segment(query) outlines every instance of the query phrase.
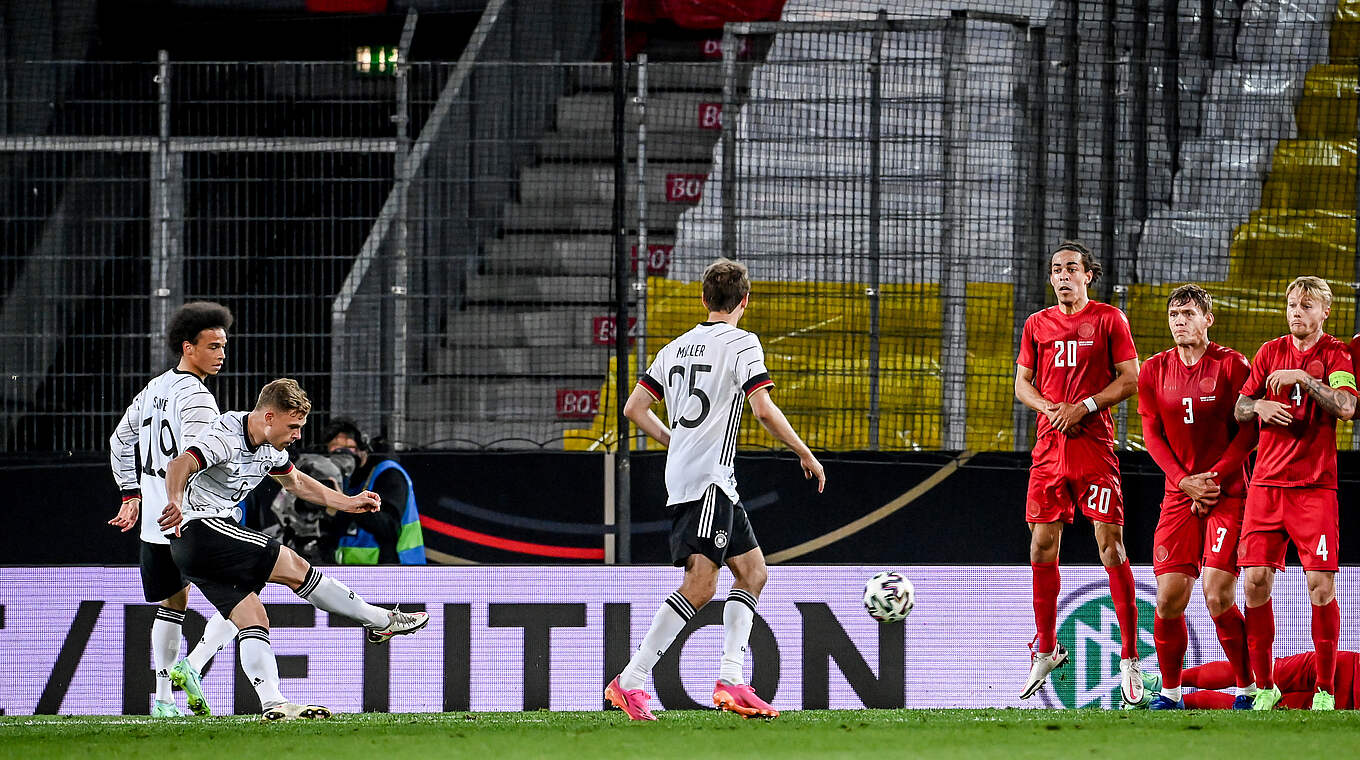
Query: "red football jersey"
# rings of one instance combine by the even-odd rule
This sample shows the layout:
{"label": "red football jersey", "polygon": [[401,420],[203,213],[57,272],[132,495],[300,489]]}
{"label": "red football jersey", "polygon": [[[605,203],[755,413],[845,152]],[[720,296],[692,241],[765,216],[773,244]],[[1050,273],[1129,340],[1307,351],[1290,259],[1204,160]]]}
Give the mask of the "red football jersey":
{"label": "red football jersey", "polygon": [[[1115,364],[1138,358],[1126,316],[1117,307],[1090,300],[1081,311],[1067,316],[1057,305],[1035,313],[1027,319],[1023,329],[1017,365],[1034,371],[1033,384],[1049,402],[1078,403],[1107,387],[1116,376]],[[1090,435],[1105,443],[1113,444],[1113,425],[1109,411],[1105,409],[1098,412],[1098,420],[1088,416],[1083,422],[1084,435]],[[1057,434],[1044,414],[1038,414],[1037,437]]]}
{"label": "red football jersey", "polygon": [[1267,393],[1266,380],[1272,371],[1283,369],[1302,369],[1331,386],[1355,394],[1352,358],[1347,346],[1335,337],[1324,334],[1318,342],[1306,352],[1298,351],[1289,335],[1264,343],[1253,360],[1250,373],[1239,393],[1254,399],[1264,398],[1281,403],[1290,408],[1294,421],[1290,426],[1260,425],[1257,459],[1251,481],[1254,486],[1337,488],[1337,460],[1335,436],[1336,418],[1321,409],[1303,387],[1297,384],[1285,387],[1281,394]]}
{"label": "red football jersey", "polygon": [[[1212,470],[1218,465],[1239,430],[1233,412],[1239,389],[1249,375],[1250,366],[1244,356],[1236,351],[1211,342],[1202,358],[1194,366],[1186,367],[1174,348],[1150,357],[1140,369],[1138,411],[1143,418],[1156,417],[1160,424],[1164,441],[1181,470],[1167,472],[1166,491],[1179,492],[1179,481],[1185,476]],[[1244,462],[1231,472],[1219,472],[1219,483],[1224,495],[1245,495],[1246,469]],[[1145,422],[1145,437],[1151,426]]]}

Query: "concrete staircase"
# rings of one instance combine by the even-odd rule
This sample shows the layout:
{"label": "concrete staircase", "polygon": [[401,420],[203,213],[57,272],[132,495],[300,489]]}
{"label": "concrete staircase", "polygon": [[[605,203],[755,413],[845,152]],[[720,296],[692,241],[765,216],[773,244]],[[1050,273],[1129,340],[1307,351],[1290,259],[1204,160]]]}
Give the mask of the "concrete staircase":
{"label": "concrete staircase", "polygon": [[[484,245],[476,273],[467,280],[464,301],[448,313],[439,353],[430,360],[431,372],[409,390],[409,439],[415,445],[429,447],[561,448],[565,431],[591,421],[558,412],[559,392],[587,394],[600,390],[614,349],[604,332],[613,325],[613,116],[612,71],[606,63],[572,68],[570,93],[556,101],[556,125],[537,143],[535,162],[519,174],[514,201],[505,208],[500,236]],[[701,116],[722,100],[720,62],[702,59],[697,41],[661,41],[649,46],[646,167],[648,246],[671,246],[678,217],[698,199],[668,197],[667,176],[707,175],[718,130],[701,126]],[[637,233],[637,101],[629,98],[627,120],[628,179],[627,226],[631,249]]]}

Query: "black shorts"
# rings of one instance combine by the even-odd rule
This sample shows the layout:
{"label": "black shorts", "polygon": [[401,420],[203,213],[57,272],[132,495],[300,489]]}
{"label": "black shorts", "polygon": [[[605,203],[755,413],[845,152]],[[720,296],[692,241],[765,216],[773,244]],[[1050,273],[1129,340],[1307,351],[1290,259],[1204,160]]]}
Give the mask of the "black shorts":
{"label": "black shorts", "polygon": [[168,544],[156,544],[141,540],[140,557],[140,572],[145,598],[148,603],[157,603],[162,602],[184,589],[188,584],[172,557],[171,548]]}
{"label": "black shorts", "polygon": [[733,504],[722,489],[715,485],[710,485],[701,499],[694,501],[675,505],[670,536],[671,557],[674,566],[683,567],[691,554],[702,554],[720,567],[724,565],[728,556],[738,556],[757,548],[759,544],[750,525],[746,511],[740,502]]}
{"label": "black shorts", "polygon": [[171,549],[175,562],[186,578],[194,584],[224,617],[229,617],[232,610],[245,598],[262,590],[271,575],[282,545],[271,537],[223,518],[203,518],[191,521],[182,527],[180,538],[171,538]]}

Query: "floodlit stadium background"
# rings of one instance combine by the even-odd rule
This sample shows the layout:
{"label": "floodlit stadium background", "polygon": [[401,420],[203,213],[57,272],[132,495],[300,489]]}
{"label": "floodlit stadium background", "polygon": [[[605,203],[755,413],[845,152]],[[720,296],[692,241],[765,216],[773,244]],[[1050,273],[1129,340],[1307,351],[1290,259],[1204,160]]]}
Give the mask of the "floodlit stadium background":
{"label": "floodlit stadium background", "polygon": [[[989,505],[996,531],[955,565],[920,567],[907,551],[863,567],[852,530],[811,558],[839,565],[775,567],[760,611],[779,645],[778,707],[811,707],[802,633],[811,605],[824,605],[868,665],[830,659],[826,706],[865,704],[856,684],[881,679],[880,634],[903,646],[901,706],[1012,705],[1031,630],[1028,569],[989,547],[1023,544],[1019,490],[979,490],[974,452],[1026,452],[1034,421],[1012,398],[1015,346],[1025,316],[1050,302],[1044,255],[1060,238],[1082,238],[1106,266],[1094,295],[1127,310],[1142,358],[1168,347],[1164,295],[1177,283],[1196,280],[1215,295],[1214,339],[1248,354],[1283,331],[1282,288],[1301,273],[1326,277],[1335,295],[1328,331],[1346,338],[1357,330],[1356,103],[1360,5],[1350,0],[918,2],[766,1],[780,19],[692,29],[698,18],[629,18],[621,167],[614,162],[612,51],[616,5],[518,0],[387,3],[357,31],[313,0],[255,22],[245,11],[206,22],[183,2],[159,10],[191,25],[146,49],[131,41],[145,22],[98,1],[15,0],[0,26],[0,388],[0,482],[55,484],[24,499],[32,530],[6,530],[0,546],[37,567],[0,569],[0,619],[4,712],[146,712],[150,673],[123,624],[142,612],[135,568],[67,567],[62,535],[96,565],[126,564],[132,538],[101,534],[115,497],[101,463],[107,436],[133,394],[167,363],[160,336],[166,316],[185,299],[220,299],[237,313],[224,374],[211,384],[223,409],[248,407],[264,381],[295,376],[316,401],[311,428],[345,414],[405,452],[504,452],[545,485],[541,496],[417,492],[432,516],[443,498],[537,525],[540,533],[497,536],[546,544],[591,541],[589,562],[617,560],[613,525],[628,504],[641,516],[662,494],[615,489],[610,468],[620,453],[658,450],[617,434],[619,312],[628,311],[624,382],[666,341],[702,318],[695,277],[715,255],[746,261],[756,282],[745,326],[762,336],[778,402],[815,450],[946,472],[922,497]],[[492,605],[583,604],[584,626],[558,628],[528,656],[552,660],[548,708],[595,709],[608,657],[630,649],[623,637],[606,647],[606,618],[627,608],[635,639],[678,576],[672,568],[522,567],[336,570],[372,600],[427,604],[431,630],[392,645],[388,684],[352,629],[330,630],[325,615],[284,612],[275,640],[288,686],[342,711],[526,708],[523,629],[490,625]],[[1108,704],[1113,686],[1100,600],[1105,576],[1072,540],[1064,557],[1063,633],[1101,664],[1043,692],[1052,705]],[[857,606],[862,580],[884,566],[904,566],[920,592],[917,611],[897,633],[882,633]],[[1311,648],[1302,578],[1294,571],[1278,581],[1278,655]],[[711,627],[696,633],[679,658],[684,691],[701,703],[719,644]],[[862,518],[885,502],[832,472],[821,512]],[[465,525],[435,559],[535,563],[547,557],[470,544]],[[1115,414],[1124,466],[1147,471],[1137,416],[1128,403]],[[910,531],[954,539],[977,529],[939,508],[915,516]],[[470,659],[451,658],[447,605],[467,605]],[[1192,600],[1192,660],[1217,656],[1212,627]],[[756,520],[797,522],[807,502],[762,489],[775,500]],[[253,710],[220,669],[207,685],[223,709]],[[750,418],[739,443],[748,454],[775,444]],[[570,456],[592,457],[590,482],[560,480]],[[1141,622],[1151,628],[1152,574],[1140,567]],[[833,534],[818,532],[765,547],[771,555]],[[1128,510],[1155,511],[1155,489],[1144,489]],[[1130,533],[1130,554],[1149,553],[1151,533]],[[1356,598],[1345,567],[1338,585],[1343,610]],[[302,34],[299,19],[326,20],[325,34]],[[1341,424],[1340,448],[1357,449],[1353,425]],[[550,531],[585,521],[593,531],[554,537]],[[1342,455],[1343,505],[1355,479]],[[552,512],[584,491],[592,503]],[[1023,456],[987,465],[1023,471]]]}

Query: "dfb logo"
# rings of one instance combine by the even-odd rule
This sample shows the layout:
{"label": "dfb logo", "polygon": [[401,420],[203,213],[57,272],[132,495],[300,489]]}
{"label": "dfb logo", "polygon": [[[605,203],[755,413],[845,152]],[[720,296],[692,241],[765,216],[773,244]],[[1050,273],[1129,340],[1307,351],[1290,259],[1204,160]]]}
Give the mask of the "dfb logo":
{"label": "dfb logo", "polygon": [[[1097,582],[1075,589],[1059,604],[1057,638],[1067,648],[1071,658],[1069,666],[1059,669],[1050,677],[1051,689],[1040,692],[1048,706],[1070,708],[1090,707],[1116,709],[1121,706],[1120,683],[1121,635],[1113,603],[1106,582]],[[1154,606],[1148,601],[1140,597],[1137,601],[1139,650],[1147,656],[1142,659],[1143,668],[1156,670],[1153,634]],[[1197,661],[1199,645],[1191,630],[1186,661]],[[1142,584],[1137,591],[1155,598],[1155,588]]]}

